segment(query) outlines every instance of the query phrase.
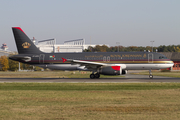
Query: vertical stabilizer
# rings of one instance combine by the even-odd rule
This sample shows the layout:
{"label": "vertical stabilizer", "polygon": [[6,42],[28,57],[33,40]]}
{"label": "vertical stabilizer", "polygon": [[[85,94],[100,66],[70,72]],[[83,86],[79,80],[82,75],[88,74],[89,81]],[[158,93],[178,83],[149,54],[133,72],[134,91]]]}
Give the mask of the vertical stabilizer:
{"label": "vertical stabilizer", "polygon": [[16,44],[18,51],[19,54],[38,54],[42,53],[34,44],[24,32],[20,27],[12,27],[13,32]]}

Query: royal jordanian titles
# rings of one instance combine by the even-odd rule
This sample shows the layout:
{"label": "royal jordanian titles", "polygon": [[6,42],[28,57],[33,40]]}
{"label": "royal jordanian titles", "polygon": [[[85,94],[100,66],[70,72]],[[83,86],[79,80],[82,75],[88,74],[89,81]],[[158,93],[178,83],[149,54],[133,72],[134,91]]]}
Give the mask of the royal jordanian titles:
{"label": "royal jordanian titles", "polygon": [[32,65],[41,67],[45,69],[46,68],[58,70],[73,70],[92,71],[92,74],[90,74],[90,79],[99,78],[100,74],[107,75],[119,75],[126,74],[128,70],[149,70],[149,78],[153,78],[151,71],[152,70],[169,68],[173,66],[174,64],[173,62],[163,55],[159,53],[149,52],[93,52],[71,53],[45,53],[39,50],[34,44],[28,37],[20,27],[14,27],[12,28],[16,44],[18,51],[19,55],[14,55],[8,58],[10,59],[24,63]]}

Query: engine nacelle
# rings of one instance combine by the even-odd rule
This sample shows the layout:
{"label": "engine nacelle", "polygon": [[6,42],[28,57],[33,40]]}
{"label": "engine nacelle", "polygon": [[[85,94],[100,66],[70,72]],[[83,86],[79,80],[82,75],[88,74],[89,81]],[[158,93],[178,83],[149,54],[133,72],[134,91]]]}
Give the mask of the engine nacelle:
{"label": "engine nacelle", "polygon": [[99,73],[105,75],[118,75],[122,74],[122,71],[121,66],[103,66],[99,69]]}

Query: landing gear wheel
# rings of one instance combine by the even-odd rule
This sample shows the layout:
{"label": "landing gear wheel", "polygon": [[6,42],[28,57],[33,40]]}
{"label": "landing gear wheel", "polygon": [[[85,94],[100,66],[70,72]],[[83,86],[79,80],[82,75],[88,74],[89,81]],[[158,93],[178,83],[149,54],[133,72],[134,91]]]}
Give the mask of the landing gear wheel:
{"label": "landing gear wheel", "polygon": [[152,79],[153,77],[153,75],[149,75],[149,78]]}
{"label": "landing gear wheel", "polygon": [[99,72],[98,74],[97,72],[95,75],[95,78],[99,78],[100,76]]}
{"label": "landing gear wheel", "polygon": [[152,79],[153,79],[153,76],[151,70],[149,70],[149,78]]}
{"label": "landing gear wheel", "polygon": [[95,78],[95,75],[94,74],[90,74],[90,78],[93,79]]}

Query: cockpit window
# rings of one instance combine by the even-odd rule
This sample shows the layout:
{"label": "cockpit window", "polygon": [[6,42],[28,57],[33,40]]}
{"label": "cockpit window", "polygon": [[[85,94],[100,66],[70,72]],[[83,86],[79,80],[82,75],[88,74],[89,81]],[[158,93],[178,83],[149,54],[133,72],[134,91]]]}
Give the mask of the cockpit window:
{"label": "cockpit window", "polygon": [[168,58],[164,56],[160,56],[159,59],[166,59]]}

